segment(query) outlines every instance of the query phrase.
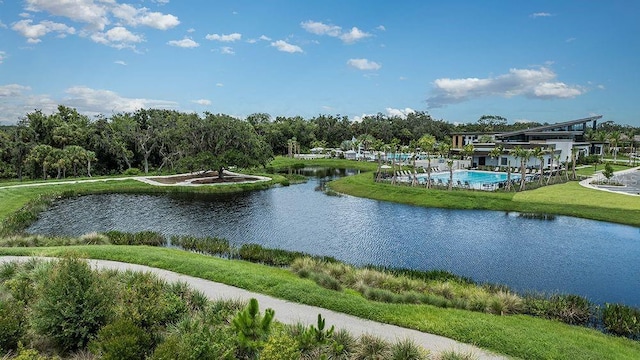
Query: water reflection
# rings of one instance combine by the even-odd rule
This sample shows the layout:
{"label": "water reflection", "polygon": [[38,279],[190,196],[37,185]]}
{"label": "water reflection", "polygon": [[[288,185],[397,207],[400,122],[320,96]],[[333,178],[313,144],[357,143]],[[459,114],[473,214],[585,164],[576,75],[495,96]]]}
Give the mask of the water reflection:
{"label": "water reflection", "polygon": [[640,229],[632,227],[560,216],[552,222],[523,218],[514,213],[468,210],[429,209],[345,196],[329,196],[314,189],[330,178],[345,175],[332,170],[322,172],[308,183],[242,194],[220,195],[183,194],[168,196],[130,195],[93,195],[59,201],[30,228],[30,232],[54,235],[80,235],[89,232],[115,230],[135,232],[145,230],[153,230],[168,235],[216,236],[226,238],[236,245],[249,242],[285,249],[332,256],[354,264],[372,264],[419,269],[445,269],[481,282],[503,283],[521,291],[531,290],[551,292],[558,291],[585,295],[595,302],[622,302],[640,307],[640,288],[637,283],[640,273]]}

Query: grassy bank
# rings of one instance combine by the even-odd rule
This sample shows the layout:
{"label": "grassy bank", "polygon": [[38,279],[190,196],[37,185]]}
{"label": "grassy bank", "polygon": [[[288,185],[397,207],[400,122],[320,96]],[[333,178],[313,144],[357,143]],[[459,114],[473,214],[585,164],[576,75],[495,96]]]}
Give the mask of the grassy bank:
{"label": "grassy bank", "polygon": [[331,189],[341,193],[378,200],[395,202],[420,206],[457,209],[474,209],[544,213],[564,215],[631,225],[640,227],[640,200],[636,197],[599,191],[582,187],[576,182],[548,186],[528,191],[515,193],[472,191],[456,190],[452,191],[428,189],[421,187],[399,186],[386,183],[376,183],[370,173],[337,179],[329,184]]}
{"label": "grassy bank", "polygon": [[377,162],[356,161],[343,159],[317,159],[305,160],[278,156],[268,165],[277,170],[281,170],[293,167],[300,164],[304,164],[306,166],[329,167],[334,168],[357,169],[365,171],[375,171],[377,168]]}
{"label": "grassy bank", "polygon": [[452,309],[444,309],[426,305],[392,304],[369,301],[351,291],[337,292],[320,287],[311,280],[300,278],[287,269],[275,268],[246,262],[214,258],[172,249],[144,247],[106,246],[77,246],[62,248],[1,248],[0,255],[35,255],[58,256],[70,250],[85,254],[89,257],[130,262],[156,267],[231,285],[293,301],[322,307],[377,321],[389,323],[442,335],[464,342],[473,344],[503,354],[519,358],[532,359],[550,358],[559,359],[634,359],[640,357],[640,343],[626,339],[605,335],[594,330],[521,315],[513,316],[502,316]]}
{"label": "grassy bank", "polygon": [[249,184],[227,184],[216,186],[196,186],[192,187],[178,186],[156,186],[133,180],[111,180],[107,177],[104,181],[88,182],[82,182],[67,184],[56,184],[52,182],[45,185],[22,187],[13,187],[0,189],[0,224],[4,222],[8,217],[24,207],[31,202],[46,202],[51,199],[91,194],[114,193],[159,194],[185,193],[212,194],[230,193],[266,189],[276,184],[288,184],[288,180],[284,176],[270,174],[272,181]]}

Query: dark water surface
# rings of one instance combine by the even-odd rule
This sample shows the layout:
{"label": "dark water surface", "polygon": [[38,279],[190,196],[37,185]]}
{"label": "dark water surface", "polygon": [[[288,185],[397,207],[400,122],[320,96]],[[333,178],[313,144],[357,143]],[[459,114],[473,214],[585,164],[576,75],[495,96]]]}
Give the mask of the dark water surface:
{"label": "dark water surface", "polygon": [[328,179],[312,178],[308,183],[241,194],[209,196],[190,194],[178,196],[162,196],[119,194],[86,196],[59,201],[29,228],[29,232],[53,235],[79,235],[95,231],[118,230],[132,232],[151,230],[170,235],[216,236],[226,238],[235,245],[251,242],[271,247],[332,256],[356,265],[372,264],[419,269],[444,269],[480,282],[500,283],[522,292],[529,290],[581,294],[596,302],[619,302],[640,307],[640,228],[567,217],[557,217],[552,221],[520,218],[514,213],[487,211],[431,209],[376,201],[346,196],[328,196],[315,188]]}

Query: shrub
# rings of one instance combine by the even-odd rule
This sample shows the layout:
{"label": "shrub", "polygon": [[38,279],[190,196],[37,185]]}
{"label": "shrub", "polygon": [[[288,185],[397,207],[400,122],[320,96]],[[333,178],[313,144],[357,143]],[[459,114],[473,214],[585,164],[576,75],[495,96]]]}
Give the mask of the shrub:
{"label": "shrub", "polygon": [[366,334],[360,337],[351,358],[355,360],[385,360],[391,357],[390,347],[388,343],[377,337]]}
{"label": "shrub", "polygon": [[234,359],[235,345],[234,335],[231,329],[227,327],[223,328],[213,327],[207,324],[205,319],[199,316],[192,318],[186,318],[179,322],[171,331],[170,335],[161,343],[156,348],[150,359],[157,360],[187,360],[196,359],[201,360]]}
{"label": "shrub", "polygon": [[264,342],[269,338],[271,324],[275,312],[271,309],[266,309],[264,316],[260,316],[258,303],[256,299],[252,298],[246,308],[235,316],[232,322],[233,327],[237,334],[240,347],[238,356],[245,358],[252,359],[256,357],[260,349],[264,346]]}
{"label": "shrub", "polygon": [[13,299],[5,300],[0,300],[0,353],[5,353],[17,349],[19,340],[20,340],[26,331],[25,310],[23,304]]}
{"label": "shrub", "polygon": [[405,339],[395,343],[391,345],[390,351],[391,355],[390,359],[395,360],[424,360],[428,359],[428,352],[419,346],[409,339]]}
{"label": "shrub", "polygon": [[450,349],[439,354],[436,358],[438,360],[473,360],[477,359],[477,357],[470,353],[459,353]]}
{"label": "shrub", "polygon": [[260,354],[260,359],[265,360],[296,360],[300,359],[301,353],[298,349],[298,343],[290,336],[283,332],[279,332],[272,335],[265,344],[264,348]]}
{"label": "shrub", "polygon": [[229,256],[231,249],[231,247],[228,240],[220,238],[214,237],[199,238],[191,236],[173,236],[171,239],[171,243],[184,249],[203,253],[213,255]]}
{"label": "shrub", "polygon": [[144,330],[136,325],[129,319],[120,319],[102,328],[98,333],[96,339],[91,342],[89,347],[94,354],[99,355],[101,359],[108,360],[125,360],[129,359],[133,360],[142,359],[147,355],[152,344],[150,335]]}
{"label": "shrub", "polygon": [[142,174],[141,170],[137,168],[128,168],[122,173],[123,175],[132,176],[137,176]]}
{"label": "shrub", "polygon": [[107,294],[99,286],[95,275],[86,262],[76,258],[70,257],[61,260],[54,266],[46,284],[43,288],[42,295],[33,307],[34,327],[39,334],[50,337],[58,348],[64,352],[73,351],[84,347],[105,323],[108,315]]}
{"label": "shrub", "polygon": [[606,330],[616,335],[636,338],[640,336],[640,310],[638,309],[620,304],[612,304],[606,303],[602,313],[603,324]]}
{"label": "shrub", "polygon": [[104,233],[108,238],[111,243],[115,245],[136,245],[159,246],[166,246],[166,240],[163,235],[152,231],[145,231],[134,233],[129,233],[117,231],[114,230]]}
{"label": "shrub", "polygon": [[341,291],[342,289],[340,282],[328,274],[316,272],[309,272],[309,278],[319,285],[330,290]]}
{"label": "shrub", "polygon": [[524,300],[524,312],[532,315],[544,317],[557,320],[574,325],[587,325],[593,315],[593,306],[586,298],[575,295],[553,295],[548,298],[538,295],[527,295]]}

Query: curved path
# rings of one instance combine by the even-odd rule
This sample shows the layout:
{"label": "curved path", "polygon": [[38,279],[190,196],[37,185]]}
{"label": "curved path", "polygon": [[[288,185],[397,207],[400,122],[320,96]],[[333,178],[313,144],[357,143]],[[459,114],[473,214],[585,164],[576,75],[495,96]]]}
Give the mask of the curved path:
{"label": "curved path", "polygon": [[[73,184],[80,183],[105,182],[110,181],[115,181],[134,180],[146,183],[150,185],[159,186],[215,186],[236,184],[245,183],[253,183],[267,181],[271,181],[272,178],[254,175],[246,175],[256,180],[249,180],[241,182],[216,183],[208,184],[195,184],[191,182],[194,180],[201,180],[207,178],[201,178],[183,181],[172,184],[161,183],[154,179],[163,178],[179,177],[200,174],[198,173],[187,173],[185,174],[169,175],[147,176],[119,177],[95,179],[73,180],[55,180],[42,182],[23,184],[17,184],[5,186],[0,186],[0,189],[26,187],[33,187],[51,185]],[[230,172],[225,169],[224,174],[231,176],[246,176],[243,174]]]}
{"label": "curved path", "polygon": [[[319,312],[326,320],[328,325],[334,325],[339,329],[345,329],[354,335],[371,334],[392,342],[397,340],[410,339],[433,354],[448,350],[454,350],[461,353],[469,353],[480,359],[506,359],[506,357],[496,355],[474,346],[458,342],[451,339],[414,330],[367,320],[322,308],[300,304],[252,292],[231,286],[160,269],[134,264],[103,260],[91,260],[87,260],[92,267],[98,269],[112,269],[121,271],[130,270],[154,273],[160,278],[170,282],[184,282],[203,293],[210,299],[238,299],[247,301],[251,298],[257,298],[261,309],[271,308],[275,310],[276,319],[282,323],[293,324],[301,322],[307,324],[315,324]],[[0,256],[0,263],[19,261],[26,261],[30,257],[12,256]]]}
{"label": "curved path", "polygon": [[602,186],[604,185],[596,186],[591,184],[592,181],[606,180],[601,170],[592,176],[584,180],[580,181],[580,185],[584,187],[598,190],[633,196],[640,196],[640,167],[633,168],[619,171],[613,173],[614,177],[622,182],[625,186]]}

